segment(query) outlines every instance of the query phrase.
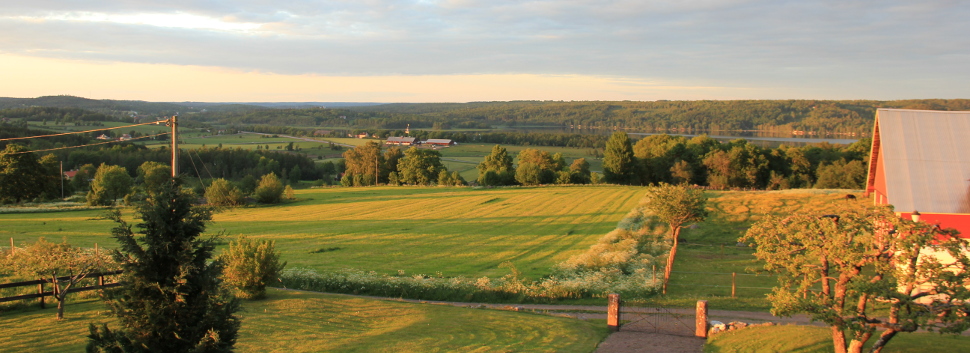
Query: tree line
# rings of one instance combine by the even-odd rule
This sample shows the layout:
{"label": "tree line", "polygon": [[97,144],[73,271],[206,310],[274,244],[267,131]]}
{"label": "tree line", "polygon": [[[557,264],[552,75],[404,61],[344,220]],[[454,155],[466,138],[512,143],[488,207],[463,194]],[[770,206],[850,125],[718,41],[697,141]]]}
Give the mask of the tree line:
{"label": "tree line", "polygon": [[[55,199],[78,192],[88,194],[88,202],[92,204],[109,204],[122,197],[131,194],[132,186],[143,185],[155,175],[161,175],[162,180],[171,174],[167,166],[171,157],[170,148],[165,147],[152,149],[140,145],[122,144],[97,149],[56,151],[39,157],[20,144],[8,144],[0,154],[0,203],[18,203],[26,201]],[[203,147],[199,149],[183,149],[179,161],[183,174],[196,176],[191,184],[200,196],[206,192],[206,187],[219,179],[230,180],[243,196],[254,195],[266,174],[280,180],[280,190],[287,184],[294,184],[301,180],[322,180],[328,184],[343,168],[342,163],[327,162],[318,164],[304,154],[261,150],[251,150]],[[62,180],[61,161],[63,161],[63,170],[77,170],[76,175],[70,181]],[[104,185],[116,185],[105,190]],[[103,179],[105,183],[91,183]],[[164,172],[157,169],[166,168]]]}
{"label": "tree line", "polygon": [[662,134],[649,136],[633,144],[626,133],[619,132],[612,135],[606,145],[603,162],[603,177],[606,182],[633,185],[646,185],[662,183],[702,185],[717,189],[738,188],[769,189],[810,188],[835,188],[856,189],[863,188],[868,171],[867,164],[871,142],[868,138],[846,146],[821,143],[799,147],[781,146],[777,148],[762,148],[740,139],[725,143],[721,143],[705,135],[690,138]]}
{"label": "tree line", "polygon": [[347,108],[359,112],[413,115],[436,121],[445,121],[455,125],[465,122],[485,122],[492,125],[540,124],[581,129],[611,130],[615,128],[649,132],[666,132],[674,130],[687,133],[712,131],[759,130],[789,133],[794,130],[828,133],[849,133],[866,134],[872,131],[872,118],[877,108],[893,108],[943,110],[970,110],[970,99],[920,99],[891,101],[855,100],[778,100],[694,101],[616,102],[597,101],[575,102],[534,101],[452,103],[394,104]]}
{"label": "tree line", "polygon": [[456,172],[449,173],[446,167],[442,165],[440,151],[412,147],[403,151],[398,147],[394,146],[384,150],[381,142],[371,141],[364,145],[348,150],[343,154],[345,166],[345,172],[340,183],[345,186],[365,186],[382,184],[393,185],[465,185],[466,181]]}

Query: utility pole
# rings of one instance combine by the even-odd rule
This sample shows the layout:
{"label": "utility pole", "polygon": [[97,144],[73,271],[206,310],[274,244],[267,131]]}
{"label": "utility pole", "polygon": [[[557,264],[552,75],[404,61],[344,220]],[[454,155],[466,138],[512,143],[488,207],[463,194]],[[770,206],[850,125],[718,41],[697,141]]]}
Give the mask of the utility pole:
{"label": "utility pole", "polygon": [[177,129],[177,114],[171,117],[168,124],[171,128],[172,148],[172,158],[171,169],[173,178],[177,177],[178,173],[178,151],[179,151],[177,146],[178,142]]}
{"label": "utility pole", "polygon": [[63,161],[60,161],[60,176],[61,186],[62,202],[64,198],[64,178],[63,165]]}

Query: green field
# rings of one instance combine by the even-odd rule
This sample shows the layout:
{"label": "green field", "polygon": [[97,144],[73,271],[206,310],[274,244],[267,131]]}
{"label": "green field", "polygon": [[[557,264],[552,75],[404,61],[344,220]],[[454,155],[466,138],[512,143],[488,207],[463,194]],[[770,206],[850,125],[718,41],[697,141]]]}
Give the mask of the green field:
{"label": "green field", "polygon": [[[562,187],[514,188],[382,187],[305,189],[297,191],[297,201],[280,205],[234,208],[216,214],[209,229],[211,233],[224,232],[228,238],[238,235],[275,240],[290,268],[307,268],[325,272],[350,268],[392,275],[401,274],[475,278],[485,276],[498,279],[510,271],[498,265],[510,260],[530,281],[550,274],[554,265],[585,250],[599,238],[613,229],[643,196],[642,188],[621,186],[566,186]],[[752,223],[768,213],[782,214],[830,209],[844,200],[845,190],[792,190],[755,192],[710,192],[709,219],[685,231],[667,296],[641,300],[641,304],[692,307],[698,299],[709,300],[713,309],[767,310],[770,306],[764,296],[776,282],[773,276],[751,274],[748,270],[760,267],[747,246],[737,246],[737,240]],[[0,214],[0,239],[14,238],[17,245],[41,236],[57,241],[63,238],[78,246],[114,247],[114,240],[108,236],[113,223],[99,218],[105,211],[89,210],[60,212]],[[737,297],[731,298],[731,272],[737,273]]]}
{"label": "green field", "polygon": [[[608,333],[605,326],[579,320],[524,313],[388,301],[306,292],[270,289],[266,301],[243,301],[242,328],[235,348],[241,352],[308,352],[329,351],[352,352],[497,352],[520,351],[553,352],[591,352]],[[54,309],[27,308],[0,314],[0,351],[21,352],[76,352],[84,350],[89,323],[114,322],[103,303],[96,299],[80,299],[66,307],[66,318],[61,321],[54,320]]]}
{"label": "green field", "polygon": [[[765,326],[753,327],[735,331],[718,334],[708,339],[704,352],[712,353],[744,352],[755,353],[791,352],[806,353],[819,353],[832,352],[834,347],[831,338],[831,329],[826,327],[783,325],[778,326]],[[931,333],[902,333],[891,339],[882,352],[891,353],[954,352],[965,352],[970,345],[970,337],[954,335],[943,335]],[[863,351],[867,351],[878,337],[877,333],[868,343]]]}
{"label": "green field", "polygon": [[[643,196],[641,188],[620,186],[558,187],[477,189],[473,188],[411,187],[330,188],[297,190],[298,201],[281,205],[235,208],[216,214],[208,230],[213,233],[223,231],[229,236],[246,235],[261,239],[275,240],[290,268],[303,267],[322,271],[349,268],[396,274],[399,270],[411,274],[477,277],[501,277],[509,272],[498,265],[509,260],[529,278],[534,279],[549,274],[552,266],[583,250],[612,228]],[[115,241],[108,236],[113,223],[99,218],[104,211],[77,211],[44,213],[0,214],[0,239],[14,238],[17,245],[43,236],[54,241],[64,238],[76,245],[89,247],[96,243],[103,247],[112,247]],[[335,251],[309,253],[319,248],[340,248]]]}
{"label": "green field", "polygon": [[[752,270],[761,269],[762,264],[753,257],[753,249],[737,242],[751,224],[761,219],[767,214],[779,215],[810,212],[827,213],[842,203],[848,202],[844,197],[849,190],[821,190],[793,189],[778,191],[720,191],[708,192],[708,218],[695,226],[684,230],[667,296],[639,301],[646,306],[656,304],[681,307],[693,307],[697,300],[708,300],[712,308],[731,310],[769,310],[771,305],[764,297],[777,282],[774,276],[753,274]],[[732,273],[736,273],[736,297],[731,297]],[[860,197],[856,202],[870,202]]]}

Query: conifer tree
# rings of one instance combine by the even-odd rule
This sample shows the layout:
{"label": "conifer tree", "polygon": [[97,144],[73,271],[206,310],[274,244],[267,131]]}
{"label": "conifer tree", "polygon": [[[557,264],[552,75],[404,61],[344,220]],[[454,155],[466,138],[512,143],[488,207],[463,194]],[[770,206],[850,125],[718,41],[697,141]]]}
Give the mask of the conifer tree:
{"label": "conifer tree", "polygon": [[634,156],[631,142],[628,135],[623,132],[615,132],[606,143],[603,164],[603,174],[605,182],[619,184],[632,184],[637,182],[636,168],[637,164]]}
{"label": "conifer tree", "polygon": [[193,197],[182,191],[178,181],[174,180],[159,193],[150,197],[147,202],[138,206],[137,215],[142,222],[136,225],[137,232],[116,212],[110,216],[119,225],[111,231],[120,245],[113,255],[124,271],[121,289],[107,294],[109,307],[118,318],[121,328],[111,331],[106,323],[100,326],[90,325],[90,339],[87,349],[91,352],[231,352],[241,321],[233,313],[239,309],[238,300],[232,297],[220,283],[221,262],[212,261],[215,237],[200,238],[212,214],[208,209],[192,206]]}

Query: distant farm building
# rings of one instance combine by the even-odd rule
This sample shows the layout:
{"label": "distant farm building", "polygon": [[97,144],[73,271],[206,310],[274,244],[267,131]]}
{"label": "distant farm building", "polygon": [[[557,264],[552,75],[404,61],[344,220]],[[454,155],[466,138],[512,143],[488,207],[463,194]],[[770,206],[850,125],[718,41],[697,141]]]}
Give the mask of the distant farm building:
{"label": "distant farm building", "polygon": [[879,109],[876,114],[866,191],[873,199],[876,204],[891,204],[902,217],[910,218],[915,210],[920,213],[920,221],[938,225],[943,228],[954,228],[960,231],[962,237],[970,237],[970,135],[970,111],[934,111],[891,109]]}
{"label": "distant farm building", "polygon": [[78,172],[78,170],[69,170],[71,171],[67,171],[63,172],[63,174],[64,178],[68,180],[72,180],[76,175]]}
{"label": "distant farm building", "polygon": [[365,132],[355,135],[350,135],[353,137],[360,139],[368,138],[372,135],[368,134],[370,133]]}
{"label": "distant farm building", "polygon": [[395,145],[410,146],[416,144],[416,138],[412,137],[393,137],[388,137],[388,138],[385,142],[386,145]]}
{"label": "distant farm building", "polygon": [[435,146],[450,146],[458,144],[452,140],[448,139],[428,139],[428,140],[421,142],[421,144]]}

